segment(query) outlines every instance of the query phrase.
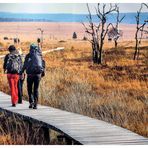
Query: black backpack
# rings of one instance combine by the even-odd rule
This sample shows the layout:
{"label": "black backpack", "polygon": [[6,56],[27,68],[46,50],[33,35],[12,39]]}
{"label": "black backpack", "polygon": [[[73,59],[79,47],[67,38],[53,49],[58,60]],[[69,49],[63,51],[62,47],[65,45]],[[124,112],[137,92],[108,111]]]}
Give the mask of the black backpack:
{"label": "black backpack", "polygon": [[6,65],[6,69],[9,73],[18,74],[21,70],[21,59],[20,55],[14,54],[10,54],[9,53],[8,58]]}
{"label": "black backpack", "polygon": [[26,70],[27,74],[42,74],[42,73],[44,70],[43,66],[41,53],[39,53],[39,52],[34,50],[34,52],[30,53],[28,58]]}

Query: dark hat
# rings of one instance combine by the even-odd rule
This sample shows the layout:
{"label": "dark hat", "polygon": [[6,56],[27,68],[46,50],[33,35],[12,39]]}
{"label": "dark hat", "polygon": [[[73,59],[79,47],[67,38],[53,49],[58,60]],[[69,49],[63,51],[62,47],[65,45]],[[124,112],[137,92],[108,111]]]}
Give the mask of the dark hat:
{"label": "dark hat", "polygon": [[32,43],[30,46],[30,53],[33,53],[38,51],[38,46],[36,44]]}
{"label": "dark hat", "polygon": [[38,46],[36,44],[32,43],[30,46],[30,50],[38,50]]}
{"label": "dark hat", "polygon": [[16,51],[16,47],[14,45],[10,45],[8,48],[9,52]]}

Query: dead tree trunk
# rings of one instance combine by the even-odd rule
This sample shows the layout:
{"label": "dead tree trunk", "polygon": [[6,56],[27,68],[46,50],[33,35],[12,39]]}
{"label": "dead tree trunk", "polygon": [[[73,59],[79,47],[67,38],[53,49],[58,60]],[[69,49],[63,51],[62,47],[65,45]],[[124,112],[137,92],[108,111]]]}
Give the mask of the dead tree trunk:
{"label": "dead tree trunk", "polygon": [[101,29],[100,42],[100,54],[98,62],[98,64],[101,64],[102,62],[102,53],[104,42],[105,37],[104,36],[104,32],[107,31],[103,28],[105,28],[106,19],[103,15],[101,21]]}
{"label": "dead tree trunk", "polygon": [[91,37],[92,39],[90,41],[92,45],[92,51],[93,63],[101,64],[102,62],[102,55],[104,42],[106,35],[108,31],[108,27],[109,28],[111,24],[110,22],[107,26],[106,24],[107,16],[114,11],[116,11],[116,5],[114,6],[113,7],[110,3],[110,6],[108,10],[106,10],[106,4],[103,4],[102,6],[102,10],[101,12],[100,5],[99,3],[97,8],[96,9],[97,14],[96,12],[96,14],[98,18],[98,22],[99,22],[97,26],[93,21],[91,12],[87,3],[88,13],[89,13],[88,17],[87,17],[89,21],[89,25],[88,27],[83,23],[82,23],[86,30],[86,34],[87,32]]}
{"label": "dead tree trunk", "polygon": [[135,45],[135,49],[134,56],[134,60],[136,60],[136,58],[138,51],[138,31],[139,33],[138,22],[137,24],[137,29],[135,35],[136,44]]}
{"label": "dead tree trunk", "polygon": [[95,41],[93,41],[92,46],[92,51],[93,51],[92,55],[93,59],[93,63],[98,63],[100,53],[99,55],[99,46],[97,42]]}
{"label": "dead tree trunk", "polygon": [[[143,38],[143,33],[145,25],[146,25],[147,21],[144,21],[141,25],[140,19],[140,15],[142,12],[143,6],[147,6],[146,7],[148,10],[148,5],[144,3],[142,3],[140,8],[137,12],[137,16],[135,16],[136,18],[136,26],[135,39],[136,43],[135,44],[135,50],[133,60],[137,60],[136,59],[138,60],[140,52],[139,45],[140,47],[142,36]],[[140,32],[140,36],[139,34]]]}
{"label": "dead tree trunk", "polygon": [[118,45],[118,44],[117,40],[114,40],[114,45],[116,50]]}
{"label": "dead tree trunk", "polygon": [[114,39],[114,44],[116,50],[118,45],[118,40],[121,35],[119,32],[119,25],[123,20],[125,18],[125,14],[120,20],[120,11],[118,6],[115,7],[117,7],[116,11],[117,13],[116,20],[116,24],[115,29],[117,30],[117,34],[115,38]]}

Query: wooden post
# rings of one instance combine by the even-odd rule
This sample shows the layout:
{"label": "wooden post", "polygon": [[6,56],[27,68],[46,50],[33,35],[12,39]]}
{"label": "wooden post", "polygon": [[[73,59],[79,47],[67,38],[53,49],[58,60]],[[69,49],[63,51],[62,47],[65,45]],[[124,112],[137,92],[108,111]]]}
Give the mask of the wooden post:
{"label": "wooden post", "polygon": [[43,135],[44,139],[44,144],[46,145],[50,144],[50,129],[44,126],[42,127],[41,127],[43,131],[44,137]]}
{"label": "wooden post", "polygon": [[65,140],[67,145],[74,145],[74,144],[73,140],[68,137],[65,136]]}
{"label": "wooden post", "polygon": [[66,136],[65,134],[64,137],[64,138],[67,145],[82,145],[80,143],[76,141],[71,138]]}

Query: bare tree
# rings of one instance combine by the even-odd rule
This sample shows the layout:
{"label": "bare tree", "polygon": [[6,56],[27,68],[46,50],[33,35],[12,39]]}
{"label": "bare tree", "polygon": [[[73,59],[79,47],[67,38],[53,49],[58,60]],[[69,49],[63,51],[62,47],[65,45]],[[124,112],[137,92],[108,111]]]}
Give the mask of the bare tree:
{"label": "bare tree", "polygon": [[117,34],[114,38],[115,50],[117,48],[118,44],[118,40],[121,35],[119,28],[119,24],[122,22],[125,17],[125,14],[124,16],[120,18],[120,13],[119,6],[117,6],[117,11],[116,9],[117,14],[116,19],[116,24],[115,29],[117,30]]}
{"label": "bare tree", "polygon": [[101,7],[100,4],[98,4],[96,10],[96,14],[98,19],[98,23],[94,23],[93,21],[93,17],[90,10],[89,6],[87,3],[88,14],[89,12],[87,19],[88,17],[89,23],[89,25],[87,26],[83,23],[82,23],[85,28],[86,32],[87,33],[91,35],[91,39],[90,41],[92,45],[92,54],[93,62],[99,64],[103,63],[102,62],[102,56],[104,41],[107,34],[108,30],[110,26],[114,26],[111,23],[107,24],[107,16],[111,13],[117,10],[116,5],[113,6],[112,4],[109,5],[109,9],[106,8],[106,4],[102,4],[102,9],[99,7]]}
{"label": "bare tree", "polygon": [[136,39],[135,49],[134,58],[132,59],[136,60],[137,59],[138,60],[139,55],[140,51],[139,47],[141,43],[141,40],[143,36],[143,33],[147,30],[144,30],[145,26],[148,21],[146,19],[141,25],[140,18],[142,16],[140,16],[142,12],[143,6],[145,6],[148,10],[148,5],[144,3],[142,3],[140,8],[137,12],[137,15],[135,16],[136,18],[136,26],[135,41]]}
{"label": "bare tree", "polygon": [[77,35],[76,32],[73,32],[72,38],[75,39],[77,39]]}
{"label": "bare tree", "polygon": [[109,29],[111,30],[108,31],[108,39],[110,42],[113,38],[114,41],[115,49],[117,49],[118,41],[118,40],[123,34],[124,33],[120,30],[119,29],[119,25],[123,20],[125,18],[125,14],[124,16],[120,18],[120,13],[119,6],[116,5],[117,10],[116,8],[117,15],[116,16],[116,21],[115,26],[111,26],[113,27]]}

